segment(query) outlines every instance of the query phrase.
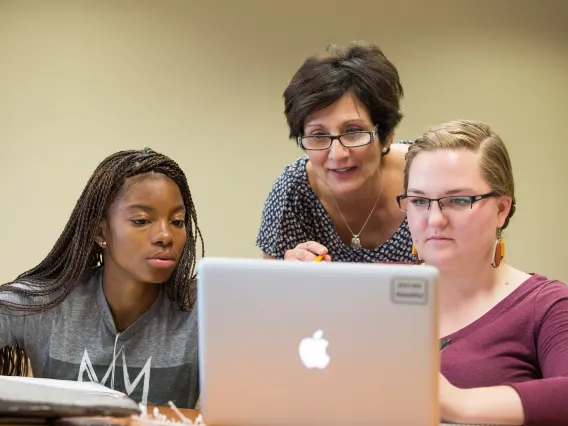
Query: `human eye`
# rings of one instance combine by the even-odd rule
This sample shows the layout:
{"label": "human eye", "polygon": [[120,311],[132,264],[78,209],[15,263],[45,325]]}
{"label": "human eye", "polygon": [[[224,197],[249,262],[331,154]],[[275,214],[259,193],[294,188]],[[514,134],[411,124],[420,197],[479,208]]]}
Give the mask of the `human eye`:
{"label": "human eye", "polygon": [[316,129],[312,131],[306,136],[311,137],[325,137],[329,136],[329,133],[326,132],[322,129]]}
{"label": "human eye", "polygon": [[185,226],[185,220],[178,220],[180,219],[172,221],[172,223],[175,227],[182,228]]}
{"label": "human eye", "polygon": [[470,206],[471,202],[471,201],[469,197],[449,197],[447,201],[449,205],[457,207],[466,207]]}
{"label": "human eye", "polygon": [[328,146],[330,140],[328,135],[321,133],[315,132],[311,134],[302,138],[302,145],[306,148],[311,149],[309,148],[314,148],[318,149],[323,147],[324,148]]}
{"label": "human eye", "polygon": [[130,220],[135,226],[139,227],[143,226],[149,223],[150,222],[146,219],[132,219]]}
{"label": "human eye", "polygon": [[409,202],[414,205],[419,207],[424,206],[428,204],[428,200],[427,198],[419,197],[413,197],[409,199]]}

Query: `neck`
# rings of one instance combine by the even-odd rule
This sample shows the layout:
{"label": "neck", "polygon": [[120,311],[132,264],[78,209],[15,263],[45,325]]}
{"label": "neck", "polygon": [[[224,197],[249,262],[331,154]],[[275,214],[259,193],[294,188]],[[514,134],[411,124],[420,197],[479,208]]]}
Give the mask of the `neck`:
{"label": "neck", "polygon": [[482,265],[469,263],[466,267],[457,267],[457,265],[450,269],[446,269],[440,268],[439,293],[439,306],[441,312],[445,312],[460,311],[464,305],[471,305],[471,301],[487,298],[493,295],[498,284],[502,281],[507,269],[504,265],[497,269],[494,268],[488,263],[484,261]]}
{"label": "neck", "polygon": [[103,290],[108,304],[114,319],[117,331],[123,331],[136,321],[138,318],[150,308],[157,298],[161,289],[161,285],[136,281],[113,265],[105,266],[103,274]]}

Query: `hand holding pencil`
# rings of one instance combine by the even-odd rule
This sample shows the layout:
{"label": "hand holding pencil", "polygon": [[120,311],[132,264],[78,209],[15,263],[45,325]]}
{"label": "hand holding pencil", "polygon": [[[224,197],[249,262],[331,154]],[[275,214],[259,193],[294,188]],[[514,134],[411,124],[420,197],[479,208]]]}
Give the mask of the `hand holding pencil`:
{"label": "hand holding pencil", "polygon": [[330,262],[331,258],[328,254],[327,248],[321,244],[313,241],[310,241],[298,244],[295,248],[287,251],[284,256],[284,260],[309,261],[321,261]]}

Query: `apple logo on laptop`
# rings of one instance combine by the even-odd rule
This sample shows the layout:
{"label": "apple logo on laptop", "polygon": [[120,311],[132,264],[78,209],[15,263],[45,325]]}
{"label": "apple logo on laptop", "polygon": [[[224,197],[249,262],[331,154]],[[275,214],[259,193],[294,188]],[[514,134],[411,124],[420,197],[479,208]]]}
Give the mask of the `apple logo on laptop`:
{"label": "apple logo on laptop", "polygon": [[326,351],[329,343],[326,339],[322,338],[324,332],[320,329],[315,332],[312,337],[308,337],[301,340],[299,347],[299,353],[302,363],[309,369],[315,368],[319,369],[323,369],[330,363],[330,358]]}

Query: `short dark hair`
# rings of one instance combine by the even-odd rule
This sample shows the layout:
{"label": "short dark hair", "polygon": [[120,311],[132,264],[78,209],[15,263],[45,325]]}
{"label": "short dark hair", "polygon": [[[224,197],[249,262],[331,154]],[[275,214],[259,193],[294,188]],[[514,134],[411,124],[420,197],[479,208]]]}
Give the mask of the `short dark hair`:
{"label": "short dark hair", "polygon": [[290,130],[290,138],[296,138],[302,135],[305,121],[307,116],[332,104],[349,92],[354,94],[367,108],[375,125],[378,126],[379,140],[384,141],[401,120],[400,101],[403,95],[403,90],[396,67],[387,59],[379,47],[371,43],[359,41],[352,42],[345,46],[330,45],[325,51],[309,57],[296,72],[284,93],[285,105],[285,113]]}

